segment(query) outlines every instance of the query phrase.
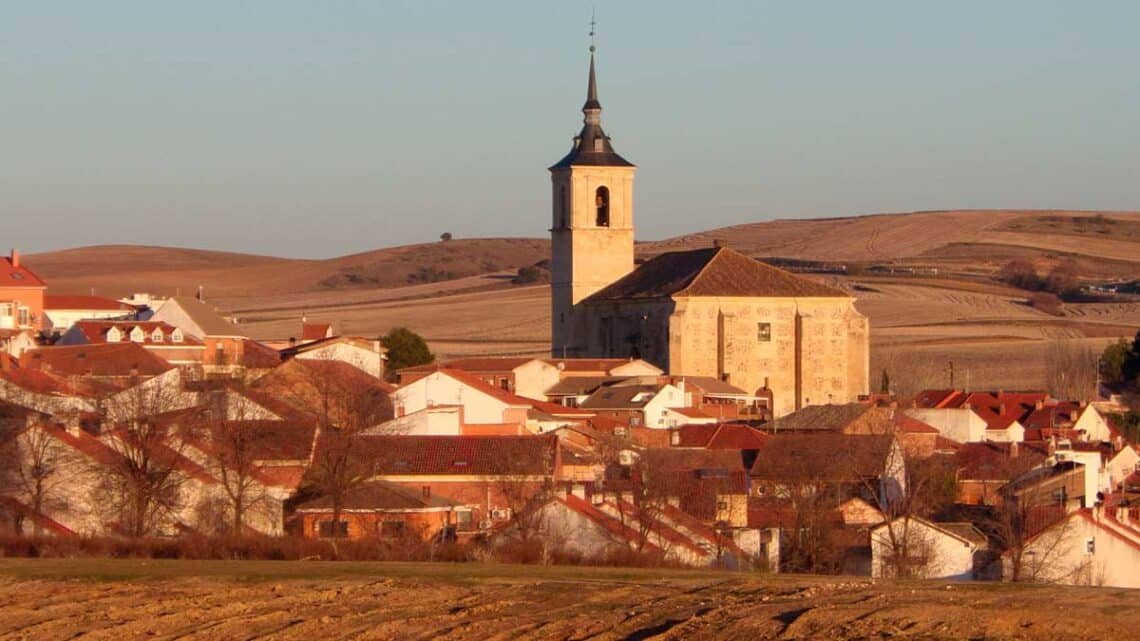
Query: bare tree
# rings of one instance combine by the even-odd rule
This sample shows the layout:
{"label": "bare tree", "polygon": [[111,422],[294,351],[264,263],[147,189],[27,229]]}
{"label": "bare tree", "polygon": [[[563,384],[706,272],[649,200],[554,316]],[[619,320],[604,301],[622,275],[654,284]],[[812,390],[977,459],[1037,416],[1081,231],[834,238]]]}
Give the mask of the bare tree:
{"label": "bare tree", "polygon": [[313,412],[317,418],[319,436],[317,450],[307,478],[307,495],[327,495],[332,502],[333,534],[337,535],[345,498],[348,493],[365,482],[383,467],[384,461],[376,459],[379,453],[366,451],[360,445],[361,432],[390,420],[393,415],[391,400],[379,380],[350,365],[330,360],[313,359],[300,364],[300,377],[291,388],[294,401]]}
{"label": "bare tree", "polygon": [[1055,340],[1047,346],[1044,356],[1048,390],[1053,397],[1066,400],[1089,401],[1096,398],[1098,377],[1098,358],[1092,347],[1075,340]]}
{"label": "bare tree", "polygon": [[98,465],[96,469],[100,472],[100,488],[106,505],[117,519],[119,529],[128,536],[140,537],[160,532],[167,528],[185,505],[184,486],[187,480],[186,467],[191,463],[184,455],[188,443],[195,439],[201,425],[201,413],[195,410],[185,411],[185,395],[178,380],[157,377],[139,383],[104,402],[106,428],[101,440],[116,455]]}
{"label": "bare tree", "polygon": [[[46,510],[66,505],[63,489],[66,474],[64,446],[41,426],[36,425],[14,434],[9,434],[0,446],[0,495],[9,496],[27,508],[33,516],[32,535],[39,537],[42,533],[42,520]],[[22,534],[22,527],[17,519],[17,534]]]}
{"label": "bare tree", "polygon": [[550,447],[558,447],[555,437],[530,437],[526,439],[507,439],[500,445],[496,457],[490,464],[493,471],[488,489],[490,493],[502,500],[507,511],[508,530],[523,544],[530,543],[538,537],[542,525],[541,508],[554,496],[554,457]]}

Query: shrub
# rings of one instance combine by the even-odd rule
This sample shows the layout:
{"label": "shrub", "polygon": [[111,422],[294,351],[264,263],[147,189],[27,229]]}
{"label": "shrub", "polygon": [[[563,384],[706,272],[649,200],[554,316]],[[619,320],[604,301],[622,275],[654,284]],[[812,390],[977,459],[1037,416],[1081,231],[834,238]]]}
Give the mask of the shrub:
{"label": "shrub", "polygon": [[1063,316],[1061,300],[1055,294],[1047,292],[1038,292],[1030,296],[1028,300],[1029,305],[1038,310],[1051,315],[1058,316]]}
{"label": "shrub", "polygon": [[1012,260],[1000,269],[997,276],[999,280],[1017,288],[1033,291],[1041,288],[1042,282],[1031,261],[1022,258]]}

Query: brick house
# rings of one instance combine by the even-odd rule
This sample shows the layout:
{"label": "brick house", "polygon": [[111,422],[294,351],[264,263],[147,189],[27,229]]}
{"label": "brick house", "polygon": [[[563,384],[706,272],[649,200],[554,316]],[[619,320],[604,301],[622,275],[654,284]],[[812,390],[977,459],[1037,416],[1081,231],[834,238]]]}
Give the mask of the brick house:
{"label": "brick house", "polygon": [[461,536],[502,526],[526,510],[534,498],[551,491],[560,472],[561,460],[557,437],[553,435],[531,436],[421,436],[367,435],[358,437],[353,446],[371,467],[371,481],[386,481],[417,492],[424,498],[438,496],[454,501],[454,525]]}
{"label": "brick house", "polygon": [[456,510],[463,507],[460,503],[444,497],[383,480],[372,480],[348,491],[343,500],[339,521],[333,521],[334,512],[331,497],[324,496],[301,503],[296,508],[300,531],[305,538],[346,538],[353,540],[372,538],[413,541],[426,541],[440,536],[456,525]]}

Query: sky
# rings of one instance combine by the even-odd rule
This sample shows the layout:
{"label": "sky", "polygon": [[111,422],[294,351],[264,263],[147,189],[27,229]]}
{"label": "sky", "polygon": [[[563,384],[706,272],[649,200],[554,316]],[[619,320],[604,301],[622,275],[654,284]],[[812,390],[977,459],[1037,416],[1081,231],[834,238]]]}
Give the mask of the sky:
{"label": "sky", "polygon": [[545,236],[550,225],[549,166],[564,156],[582,123],[591,11],[596,11],[599,89],[605,128],[618,152],[639,166],[635,190],[637,236],[644,241],[755,221],[953,208],[1140,209],[1140,37],[1140,3],[1020,1],[899,2],[504,2],[374,1],[0,2],[0,217],[8,223],[0,243],[30,252],[98,244],[150,244],[317,258],[453,237]]}

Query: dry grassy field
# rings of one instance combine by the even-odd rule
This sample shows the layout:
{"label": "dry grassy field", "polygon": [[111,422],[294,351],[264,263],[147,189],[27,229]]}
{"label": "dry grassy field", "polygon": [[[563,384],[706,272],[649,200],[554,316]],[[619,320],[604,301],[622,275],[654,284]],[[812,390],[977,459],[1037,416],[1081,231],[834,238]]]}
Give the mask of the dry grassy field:
{"label": "dry grassy field", "polygon": [[[1026,293],[985,280],[1010,259],[1030,258],[1043,273],[1061,260],[1075,260],[1086,278],[1137,278],[1140,274],[1140,214],[1055,211],[1000,211],[921,212],[830,219],[774,221],[737,226],[637,245],[639,256],[705,246],[720,237],[748,255],[880,265],[901,270],[897,275],[817,276],[851,291],[872,324],[872,372],[925,369],[930,385],[948,384],[949,361],[960,374],[955,384],[995,388],[1040,387],[1044,380],[1044,351],[1055,340],[1078,340],[1098,349],[1111,338],[1133,335],[1140,326],[1140,302],[1069,303],[1061,316],[1051,316],[1025,305]],[[93,247],[29,256],[26,261],[48,279],[52,292],[120,294],[141,290],[161,295],[192,292],[202,284],[211,303],[237,316],[254,338],[283,340],[298,333],[300,317],[333,323],[341,334],[378,335],[395,326],[408,326],[426,337],[437,355],[541,355],[549,346],[549,302],[547,286],[513,286],[509,280],[518,268],[549,258],[549,241],[537,239],[459,239],[443,242],[393,248],[325,260],[300,260],[189,250],[140,247]],[[908,268],[938,269],[939,277],[907,276]]]}
{"label": "dry grassy field", "polygon": [[533,639],[637,641],[690,639],[755,640],[778,639],[845,641],[891,638],[933,641],[970,639],[1044,641],[1079,639],[1132,639],[1140,623],[1135,590],[931,582],[877,583],[860,577],[819,577],[691,571],[545,567],[480,564],[423,564],[233,561],[229,562],[9,559],[0,561],[0,639],[217,640],[405,639],[488,640]]}

